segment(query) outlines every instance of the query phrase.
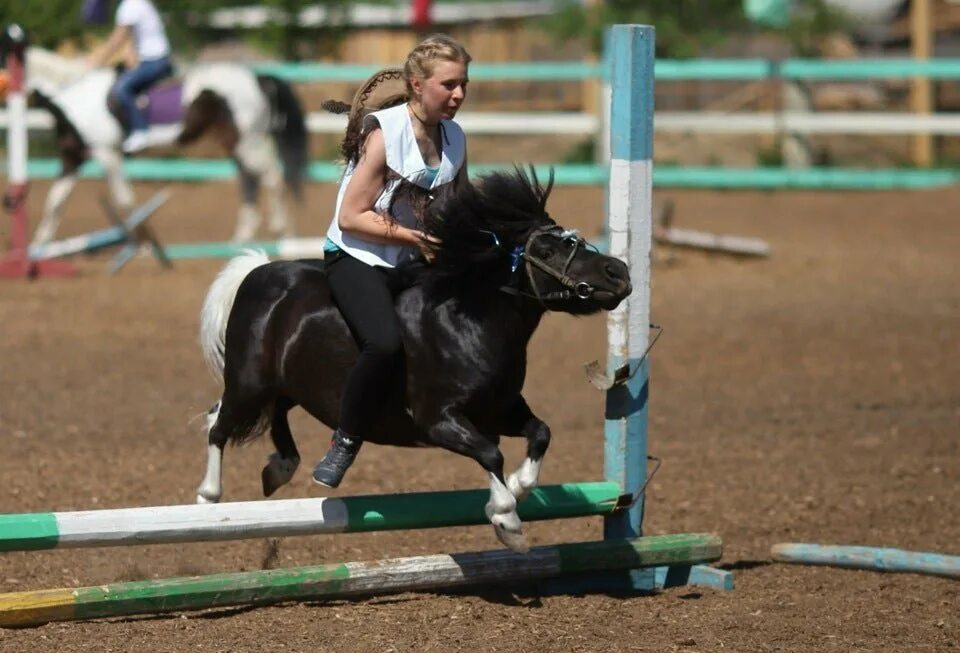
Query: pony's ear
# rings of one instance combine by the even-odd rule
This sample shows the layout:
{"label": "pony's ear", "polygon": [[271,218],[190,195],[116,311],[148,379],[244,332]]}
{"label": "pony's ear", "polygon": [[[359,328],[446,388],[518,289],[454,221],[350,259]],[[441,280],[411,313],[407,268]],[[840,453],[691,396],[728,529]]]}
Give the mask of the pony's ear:
{"label": "pony's ear", "polygon": [[[532,182],[530,186],[535,194],[539,196],[540,202],[540,210],[546,212],[546,203],[554,185],[555,177],[555,167],[550,165],[547,184],[545,188],[541,185],[534,165],[530,164],[528,167],[529,171],[529,177]],[[526,177],[524,169],[518,167],[517,169],[521,176]]]}
{"label": "pony's ear", "polygon": [[555,177],[555,168],[551,164],[549,171],[547,184],[543,192],[541,202],[541,209],[546,211],[546,203],[554,185]]}
{"label": "pony's ear", "polygon": [[321,108],[328,112],[336,114],[344,114],[350,112],[351,104],[337,100],[327,100],[321,103]]}

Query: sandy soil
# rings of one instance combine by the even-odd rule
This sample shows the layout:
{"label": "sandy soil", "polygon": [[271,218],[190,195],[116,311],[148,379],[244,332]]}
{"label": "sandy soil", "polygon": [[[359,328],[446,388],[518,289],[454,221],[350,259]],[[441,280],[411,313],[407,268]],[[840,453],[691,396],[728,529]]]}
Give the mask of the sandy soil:
{"label": "sandy soil", "polygon": [[[665,331],[652,356],[651,451],[665,460],[648,493],[647,533],[715,531],[725,539],[723,566],[736,574],[735,592],[678,587],[652,596],[541,597],[497,591],[403,595],[365,600],[95,621],[0,631],[1,651],[504,651],[941,651],[955,649],[960,639],[960,584],[941,578],[782,565],[769,562],[770,545],[785,541],[879,545],[958,554],[960,375],[957,205],[960,189],[909,193],[810,193],[678,192],[676,225],[767,238],[774,251],[768,260],[748,261],[681,251],[653,270],[653,318]],[[104,255],[81,261],[78,279],[4,283],[0,298],[0,439],[0,512],[64,510],[190,502],[204,466],[203,412],[217,397],[217,385],[203,367],[196,342],[199,306],[220,262],[182,262],[170,273],[143,258],[111,278]],[[605,319],[550,316],[533,339],[526,395],[555,431],[543,482],[600,478],[602,395],[587,385],[580,366],[605,352]],[[267,550],[263,541],[0,555],[0,592],[261,568]],[[289,566],[497,547],[489,527],[412,532],[288,538],[279,543],[279,565]],[[439,451],[366,448],[339,494],[478,487],[485,481],[473,463]],[[167,242],[225,239],[232,231],[238,195],[229,184],[173,185],[174,197],[152,221]],[[269,446],[261,442],[226,452],[226,499],[258,499],[259,471]],[[557,220],[595,234],[602,224],[602,193],[594,189],[557,189],[550,205]],[[323,452],[329,432],[299,412],[292,421],[306,463],[280,497],[320,496],[307,471]],[[103,225],[96,203],[103,184],[88,181],[69,207],[64,235]],[[600,537],[598,519],[528,525],[535,544]],[[298,215],[302,233],[319,236],[328,222],[334,189],[314,185]],[[46,186],[37,183],[32,192],[34,219]],[[521,459],[520,442],[504,445],[510,461]],[[156,186],[139,185],[141,198]]]}

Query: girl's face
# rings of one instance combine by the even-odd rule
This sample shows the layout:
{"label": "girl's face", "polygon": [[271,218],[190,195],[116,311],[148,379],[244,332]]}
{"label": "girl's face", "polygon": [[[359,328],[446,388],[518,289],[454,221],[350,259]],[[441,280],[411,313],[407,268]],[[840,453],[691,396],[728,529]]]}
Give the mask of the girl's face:
{"label": "girl's face", "polygon": [[425,79],[413,79],[412,84],[414,92],[418,97],[424,114],[424,119],[429,122],[435,122],[444,119],[453,119],[465,99],[468,82],[468,73],[466,63],[438,60],[434,66],[433,73]]}

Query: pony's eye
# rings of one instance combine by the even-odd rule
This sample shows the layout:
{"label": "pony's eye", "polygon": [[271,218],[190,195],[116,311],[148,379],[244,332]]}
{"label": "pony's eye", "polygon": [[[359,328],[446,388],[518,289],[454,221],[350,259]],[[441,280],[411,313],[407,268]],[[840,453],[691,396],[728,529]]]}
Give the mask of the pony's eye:
{"label": "pony's eye", "polygon": [[556,253],[555,248],[549,245],[541,244],[538,243],[535,248],[539,257],[548,259],[553,257]]}

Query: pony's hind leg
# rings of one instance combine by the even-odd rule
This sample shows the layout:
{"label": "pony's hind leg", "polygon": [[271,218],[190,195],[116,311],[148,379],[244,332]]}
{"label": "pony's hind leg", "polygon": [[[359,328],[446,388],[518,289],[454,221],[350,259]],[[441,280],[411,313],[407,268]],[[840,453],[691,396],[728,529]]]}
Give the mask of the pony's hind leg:
{"label": "pony's hind leg", "polygon": [[218,401],[208,412],[207,417],[208,441],[208,458],[205,476],[197,490],[196,503],[218,503],[222,496],[222,464],[223,450],[228,438],[224,428],[217,428],[222,401]]}
{"label": "pony's hind leg", "polygon": [[266,418],[270,418],[270,405],[247,397],[243,401],[229,400],[226,393],[224,397],[210,409],[207,419],[208,425],[208,458],[205,476],[197,490],[197,503],[218,503],[223,496],[222,479],[222,458],[225,445],[232,439],[239,441],[259,435],[266,425]]}
{"label": "pony's hind leg", "polygon": [[232,242],[240,243],[254,240],[260,225],[261,217],[257,206],[260,187],[260,176],[248,169],[237,159],[240,178],[241,194],[242,203],[238,213],[238,218]]}
{"label": "pony's hind leg", "polygon": [[291,238],[295,236],[295,227],[284,197],[284,186],[283,173],[279,164],[275,161],[264,174],[263,183],[266,191],[268,206],[268,228],[273,236],[279,238]]}
{"label": "pony's hind leg", "polygon": [[[284,199],[283,184],[283,170],[274,141],[264,132],[250,132],[241,137],[233,154],[243,175],[247,175],[256,180],[257,188],[262,184],[266,188],[269,212],[268,217],[268,227],[273,237],[293,237],[294,227]],[[248,199],[244,190],[244,201],[254,205],[257,199]],[[241,183],[245,185],[247,180],[242,176]]]}
{"label": "pony's hind leg", "polygon": [[94,158],[104,167],[105,175],[114,204],[124,217],[135,206],[135,196],[133,190],[123,171],[123,159],[118,151],[108,147],[99,147],[94,150]]}
{"label": "pony's hind leg", "polygon": [[503,431],[504,435],[525,437],[527,441],[527,455],[517,470],[508,477],[506,483],[511,494],[519,501],[526,499],[532,489],[538,485],[542,463],[551,439],[551,432],[549,426],[533,414],[521,396],[518,402],[513,408],[508,416],[508,425]]}
{"label": "pony's hind leg", "polygon": [[300,456],[295,444],[288,422],[287,415],[294,404],[285,398],[280,398],[275,402],[271,425],[271,438],[277,450],[268,457],[268,462],[262,470],[261,477],[264,496],[269,497],[279,488],[288,483],[292,478],[300,463]]}

